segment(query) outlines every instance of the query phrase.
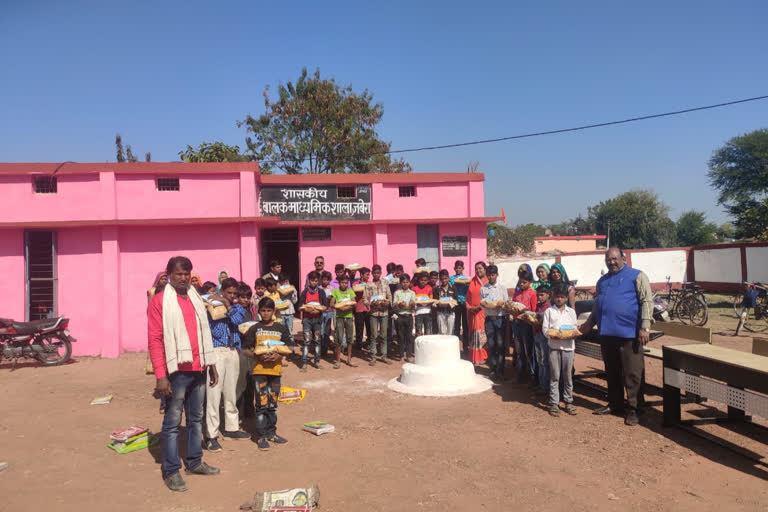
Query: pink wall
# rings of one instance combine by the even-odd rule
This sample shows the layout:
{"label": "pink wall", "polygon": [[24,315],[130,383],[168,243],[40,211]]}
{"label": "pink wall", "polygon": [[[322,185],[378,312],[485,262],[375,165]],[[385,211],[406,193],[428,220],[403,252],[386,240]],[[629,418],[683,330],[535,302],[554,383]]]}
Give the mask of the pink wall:
{"label": "pink wall", "polygon": [[378,263],[385,267],[386,263],[393,262],[403,265],[407,273],[411,274],[414,266],[413,264],[417,257],[417,235],[416,224],[391,224],[387,226],[387,245],[383,247],[378,248],[379,254],[379,259]]}
{"label": "pink wall", "polygon": [[57,269],[58,283],[57,288],[58,314],[70,317],[70,330],[78,341],[73,344],[73,354],[78,355],[101,355],[106,346],[116,342],[118,335],[118,325],[105,325],[103,311],[118,307],[117,303],[105,300],[104,290],[101,237],[101,228],[81,228],[79,229],[62,229],[57,231]]}
{"label": "pink wall", "polygon": [[[391,219],[411,219],[420,217],[427,218],[444,217],[459,218],[468,216],[467,183],[433,184],[415,184],[416,196],[408,198],[399,198],[399,184],[390,184],[374,183],[372,190],[372,218],[376,220]],[[480,201],[482,206],[482,186],[480,192]],[[446,205],[451,205],[447,210]],[[482,216],[482,212],[478,215]]]}
{"label": "pink wall", "polygon": [[240,215],[240,183],[238,174],[194,175],[180,175],[180,191],[157,191],[154,175],[117,175],[116,183],[117,205],[117,217],[123,219],[172,218],[183,217],[203,218],[208,217],[235,217]]}
{"label": "pink wall", "polygon": [[101,214],[100,192],[101,188],[98,174],[87,175],[61,175],[57,177],[57,194],[35,194],[33,187],[33,181],[34,175],[0,175],[0,188],[3,194],[3,207],[2,222],[31,222],[56,220],[61,221],[100,218]]}
{"label": "pink wall", "polygon": [[[314,270],[314,258],[319,255],[325,256],[325,269],[334,274],[334,265],[338,263],[346,264],[355,263],[370,267],[373,263],[373,239],[371,226],[359,225],[333,226],[331,230],[331,241],[306,241],[300,240],[300,283],[304,283],[306,274]],[[298,234],[301,238],[301,229]]]}
{"label": "pink wall", "polygon": [[[146,312],[147,303],[146,294],[156,273],[165,269],[168,259],[176,255],[183,255],[190,258],[194,266],[193,273],[198,273],[203,281],[209,280],[215,282],[218,271],[223,269],[229,271],[233,277],[239,278],[240,256],[240,234],[238,224],[212,226],[146,227],[121,228],[119,236],[120,258],[121,324],[121,345],[124,350],[133,351],[146,350],[147,339]],[[252,282],[256,276],[244,276],[246,282]]]}
{"label": "pink wall", "polygon": [[472,266],[479,261],[485,261],[487,264],[487,236],[486,223],[482,222],[472,222],[470,229],[471,236],[470,247],[470,259],[472,262]]}
{"label": "pink wall", "polygon": [[[25,301],[26,295],[24,249],[24,231],[19,229],[0,229],[0,274],[3,278],[3,290],[0,294],[0,317],[14,319],[20,321],[25,320]],[[11,198],[4,198],[5,201]]]}

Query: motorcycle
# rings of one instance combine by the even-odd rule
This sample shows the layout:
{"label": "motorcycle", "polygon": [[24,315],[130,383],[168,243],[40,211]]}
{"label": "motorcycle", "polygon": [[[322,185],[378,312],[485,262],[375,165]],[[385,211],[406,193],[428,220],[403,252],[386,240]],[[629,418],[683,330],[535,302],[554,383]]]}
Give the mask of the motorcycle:
{"label": "motorcycle", "polygon": [[37,359],[43,366],[54,366],[63,364],[70,359],[72,351],[72,343],[76,341],[68,329],[70,319],[63,317],[56,318],[39,320],[28,322],[17,322],[10,319],[0,319],[0,361],[4,358],[13,361],[12,371],[15,367],[18,359],[23,358]]}
{"label": "motorcycle", "polygon": [[653,313],[653,317],[655,321],[664,322],[670,322],[671,318],[669,312],[669,307],[667,302],[656,294],[653,295],[654,304]]}

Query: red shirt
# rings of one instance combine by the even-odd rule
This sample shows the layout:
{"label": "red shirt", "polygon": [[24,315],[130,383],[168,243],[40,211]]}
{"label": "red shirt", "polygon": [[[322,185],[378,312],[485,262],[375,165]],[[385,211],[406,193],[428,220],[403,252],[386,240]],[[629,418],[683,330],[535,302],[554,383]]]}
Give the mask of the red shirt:
{"label": "red shirt", "polygon": [[422,295],[427,296],[432,299],[433,294],[433,290],[431,286],[428,284],[424,287],[414,286],[411,288],[414,292],[417,297]]}
{"label": "red shirt", "polygon": [[[320,303],[320,298],[319,294],[320,286],[314,291],[316,292],[311,292],[309,288],[307,288],[306,293],[306,298],[305,303],[312,303],[310,302]],[[318,318],[322,315],[319,313],[312,313],[304,311],[303,314],[303,318]]]}
{"label": "red shirt", "polygon": [[[535,311],[540,319],[540,315],[544,313],[551,305],[550,301],[546,301],[542,303],[537,303],[537,307]],[[542,332],[542,328],[541,323],[538,323],[533,326],[534,333],[538,333]]]}
{"label": "red shirt", "polygon": [[518,290],[517,288],[513,294],[513,301],[521,303],[525,306],[527,310],[536,312],[538,302],[536,293],[533,289],[529,288],[525,290]]}
{"label": "red shirt", "polygon": [[[159,379],[168,376],[163,335],[163,298],[164,292],[160,291],[153,296],[148,305],[148,348],[155,375]],[[190,300],[179,295],[177,300],[182,312],[193,355],[193,362],[178,363],[178,371],[202,371],[199,352],[199,344],[197,334],[197,317],[193,304]]]}

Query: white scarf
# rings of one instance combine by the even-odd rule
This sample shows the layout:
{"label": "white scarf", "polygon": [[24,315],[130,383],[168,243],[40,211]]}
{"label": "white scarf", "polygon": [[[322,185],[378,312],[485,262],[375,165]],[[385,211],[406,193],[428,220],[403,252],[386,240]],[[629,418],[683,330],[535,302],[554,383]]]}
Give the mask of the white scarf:
{"label": "white scarf", "polygon": [[[193,362],[193,355],[189,338],[181,309],[178,303],[178,294],[169,282],[164,289],[163,300],[163,334],[166,362],[168,374],[178,371],[178,364]],[[208,321],[207,313],[202,299],[193,286],[188,289],[188,296],[195,310],[197,322],[197,334],[200,362],[203,368],[214,363],[212,337]]]}

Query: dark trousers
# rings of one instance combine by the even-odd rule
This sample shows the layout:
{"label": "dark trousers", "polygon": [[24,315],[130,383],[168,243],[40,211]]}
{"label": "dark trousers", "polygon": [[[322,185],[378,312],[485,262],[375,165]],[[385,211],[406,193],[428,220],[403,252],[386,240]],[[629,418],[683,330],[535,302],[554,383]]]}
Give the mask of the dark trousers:
{"label": "dark trousers", "polygon": [[607,376],[608,396],[608,404],[614,411],[620,411],[624,409],[624,388],[626,388],[627,396],[627,406],[632,410],[637,410],[638,404],[643,402],[642,391],[642,381],[644,373],[644,354],[642,346],[638,340],[631,338],[623,338],[607,336],[601,336],[600,340],[603,359]]}
{"label": "dark trousers", "polygon": [[415,324],[416,336],[427,335],[432,334],[432,317],[430,312],[425,314],[421,314],[415,315]]}
{"label": "dark trousers", "polygon": [[370,322],[369,320],[370,314],[367,310],[363,312],[357,312],[354,314],[355,332],[355,342],[359,349],[363,347],[363,332],[365,331],[366,340],[370,340]]}
{"label": "dark trousers", "polygon": [[487,363],[491,371],[499,376],[503,376],[504,372],[506,349],[505,340],[505,331],[504,318],[501,316],[486,316],[485,323],[485,327],[487,339],[488,356]]}
{"label": "dark trousers", "polygon": [[281,384],[281,377],[270,375],[254,375],[253,380],[254,388],[256,393],[255,410],[255,436],[258,438],[268,438],[276,435],[277,415],[277,400],[279,396]]}
{"label": "dark trousers", "polygon": [[399,345],[401,357],[406,356],[410,358],[414,356],[413,318],[413,315],[407,314],[401,314],[397,316],[396,324],[399,335]]}
{"label": "dark trousers", "polygon": [[459,337],[462,340],[464,353],[468,355],[469,339],[469,331],[468,316],[466,307],[466,303],[460,303],[455,309],[454,335]]}
{"label": "dark trousers", "polygon": [[239,353],[240,365],[240,371],[236,387],[237,406],[239,411],[240,419],[253,417],[254,413],[254,389],[252,377],[252,373],[255,361],[254,358],[246,356]]}

